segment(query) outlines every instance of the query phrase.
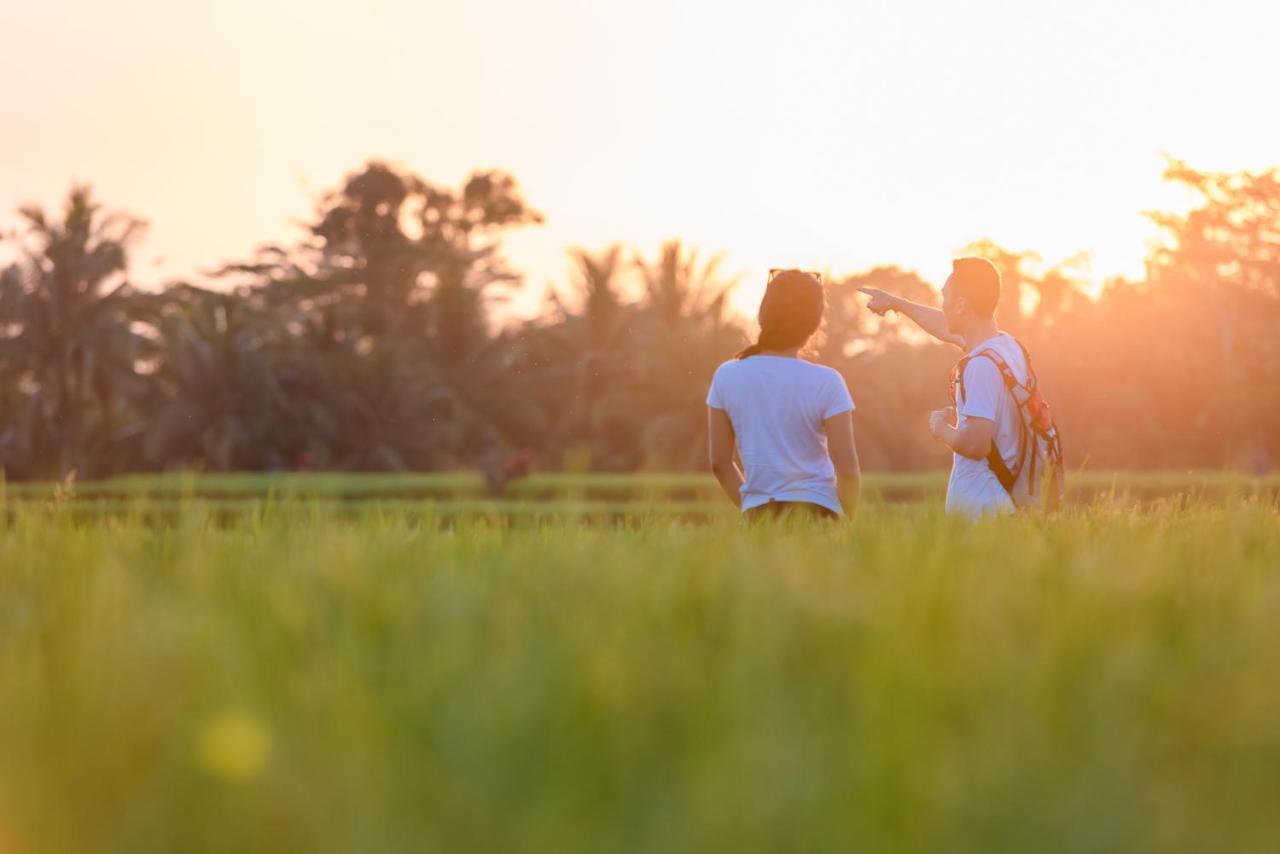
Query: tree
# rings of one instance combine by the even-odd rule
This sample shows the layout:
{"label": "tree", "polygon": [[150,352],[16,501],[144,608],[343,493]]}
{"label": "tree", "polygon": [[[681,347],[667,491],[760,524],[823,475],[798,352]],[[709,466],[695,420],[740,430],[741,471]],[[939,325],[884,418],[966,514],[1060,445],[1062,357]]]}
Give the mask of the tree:
{"label": "tree", "polygon": [[883,266],[829,282],[824,320],[816,351],[817,360],[842,372],[858,406],[855,414],[860,454],[868,466],[905,470],[939,462],[942,457],[926,429],[928,412],[944,402],[946,375],[956,356],[951,347],[936,342],[896,314],[878,318],[865,309],[865,297],[858,288],[874,286],[923,304],[937,303],[938,292],[914,272],[891,266]]}
{"label": "tree", "polygon": [[1280,298],[1280,169],[1257,172],[1217,173],[1192,169],[1183,162],[1170,159],[1164,177],[1194,190],[1203,203],[1186,214],[1148,213],[1165,234],[1165,243],[1152,254],[1149,266],[1149,282],[1179,306],[1179,341],[1208,367],[1213,379],[1207,404],[1230,416],[1214,425],[1222,461],[1228,462],[1265,452],[1267,433],[1280,409]]}
{"label": "tree", "polygon": [[[488,309],[497,289],[520,281],[502,259],[500,236],[508,228],[541,222],[542,216],[524,202],[513,179],[499,172],[475,172],[458,191],[440,188],[411,173],[374,161],[347,177],[339,189],[322,196],[307,239],[294,248],[264,247],[252,262],[225,266],[220,274],[242,280],[255,298],[280,315],[283,326],[325,354],[311,366],[295,360],[296,388],[306,388],[321,423],[333,427],[321,414],[327,407],[351,416],[341,420],[354,434],[337,434],[331,429],[317,430],[336,444],[321,456],[361,467],[427,467],[458,464],[493,441],[507,442],[534,413],[509,380],[513,368],[508,337],[492,333]],[[366,379],[358,389],[333,389],[335,400],[321,402],[327,386],[313,372],[320,363],[339,376]],[[458,429],[424,431],[411,424],[425,414],[448,412]],[[434,444],[424,448],[420,437],[430,434]],[[377,388],[376,400],[364,397]]]}
{"label": "tree", "polygon": [[269,348],[273,322],[241,294],[216,292],[180,283],[155,300],[156,325],[161,333],[159,355],[152,377],[152,396],[145,447],[147,462],[160,469],[176,463],[214,471],[277,469],[293,464],[291,449],[282,445],[282,425],[288,405],[272,365]]}
{"label": "tree", "polygon": [[677,239],[663,244],[655,261],[647,262],[639,255],[635,261],[645,288],[635,329],[630,389],[616,389],[613,394],[630,396],[644,424],[640,433],[641,465],[647,468],[699,466],[705,458],[705,387],[716,367],[744,345],[747,338],[739,320],[731,314],[728,299],[736,280],[722,278],[719,270],[723,257],[718,255],[701,264],[697,250],[685,251]]}
{"label": "tree", "polygon": [[77,470],[82,477],[104,474],[121,455],[106,453],[137,436],[138,426],[128,406],[145,389],[135,365],[149,351],[149,339],[132,326],[135,293],[127,279],[128,251],[141,235],[144,223],[128,214],[103,211],[87,186],[72,187],[61,220],[52,219],[36,206],[19,210],[26,229],[15,239],[20,258],[0,279],[0,300],[6,325],[0,332],[6,377],[19,388],[9,395],[18,413],[9,417],[0,437],[0,463],[19,475],[63,476]]}
{"label": "tree", "polygon": [[566,294],[553,292],[549,297],[546,314],[550,320],[524,337],[539,366],[538,393],[552,402],[547,409],[555,414],[546,442],[556,452],[572,451],[579,459],[585,455],[587,464],[604,469],[624,468],[635,463],[636,425],[627,413],[608,404],[609,390],[625,384],[634,345],[633,335],[639,308],[624,301],[620,279],[626,271],[621,244],[615,244],[595,254],[580,248],[569,251],[576,271]]}
{"label": "tree", "polygon": [[[502,238],[512,228],[541,221],[506,174],[479,171],[457,188],[440,188],[403,169],[371,161],[319,199],[305,236],[294,246],[265,246],[248,262],[223,267],[226,290],[173,285],[161,293],[139,292],[128,283],[128,254],[143,226],[131,216],[103,211],[85,188],[73,188],[60,219],[24,208],[15,262],[0,272],[0,462],[9,477],[97,476],[141,468],[270,469],[300,466],[351,469],[465,468],[513,449],[606,470],[702,468],[704,461],[704,396],[713,371],[748,341],[749,324],[732,309],[721,263],[673,240],[630,261],[617,244],[595,253],[575,249],[573,278],[530,323],[495,322],[499,302],[522,281],[502,258]],[[1164,234],[1142,281],[1113,280],[1091,295],[1085,255],[1047,266],[1038,256],[979,240],[964,251],[990,258],[1004,274],[1003,326],[1025,340],[1064,434],[1071,463],[1120,468],[1243,465],[1262,471],[1280,451],[1280,213],[1280,171],[1211,174],[1171,160],[1165,176],[1198,192],[1201,202],[1188,212],[1150,214]],[[937,302],[937,289],[909,270],[881,267],[826,282],[826,321],[812,348],[817,359],[842,371],[857,402],[860,451],[868,468],[909,469],[945,465],[946,454],[925,432],[926,413],[946,403],[946,376],[958,355],[895,317],[873,318],[857,288],[871,284],[922,302]]]}

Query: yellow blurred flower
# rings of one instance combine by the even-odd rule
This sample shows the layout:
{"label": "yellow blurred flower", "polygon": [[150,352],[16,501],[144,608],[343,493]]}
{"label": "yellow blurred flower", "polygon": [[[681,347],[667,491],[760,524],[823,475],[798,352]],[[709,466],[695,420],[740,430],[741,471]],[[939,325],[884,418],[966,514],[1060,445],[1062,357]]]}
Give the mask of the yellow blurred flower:
{"label": "yellow blurred flower", "polygon": [[206,768],[215,775],[231,782],[244,782],[259,774],[265,765],[270,752],[270,736],[266,729],[252,716],[241,710],[227,710],[210,719],[202,728],[199,741],[200,756]]}

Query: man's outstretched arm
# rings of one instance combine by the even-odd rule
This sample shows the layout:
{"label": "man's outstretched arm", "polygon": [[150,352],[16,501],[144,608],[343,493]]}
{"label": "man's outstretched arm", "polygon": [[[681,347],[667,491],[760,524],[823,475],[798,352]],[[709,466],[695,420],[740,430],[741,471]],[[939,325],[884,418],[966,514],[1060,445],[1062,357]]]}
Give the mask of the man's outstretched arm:
{"label": "man's outstretched arm", "polygon": [[960,336],[951,332],[942,311],[936,308],[913,302],[886,292],[877,288],[863,287],[858,290],[872,297],[867,306],[873,313],[882,316],[889,311],[897,311],[910,319],[926,332],[941,341],[963,348],[964,342]]}

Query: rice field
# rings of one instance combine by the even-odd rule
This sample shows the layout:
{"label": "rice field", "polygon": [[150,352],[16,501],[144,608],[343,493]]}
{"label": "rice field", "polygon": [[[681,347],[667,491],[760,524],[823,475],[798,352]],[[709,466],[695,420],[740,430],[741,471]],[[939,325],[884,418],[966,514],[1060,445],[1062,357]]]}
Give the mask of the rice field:
{"label": "rice field", "polygon": [[1280,511],[1271,480],[1165,475],[1099,479],[1058,516],[962,524],[944,517],[932,495],[938,479],[873,481],[857,519],[836,525],[742,528],[705,478],[530,479],[502,498],[487,497],[472,478],[156,478],[71,486],[6,485],[0,522],[0,852],[276,852],[1277,851],[1280,843]]}

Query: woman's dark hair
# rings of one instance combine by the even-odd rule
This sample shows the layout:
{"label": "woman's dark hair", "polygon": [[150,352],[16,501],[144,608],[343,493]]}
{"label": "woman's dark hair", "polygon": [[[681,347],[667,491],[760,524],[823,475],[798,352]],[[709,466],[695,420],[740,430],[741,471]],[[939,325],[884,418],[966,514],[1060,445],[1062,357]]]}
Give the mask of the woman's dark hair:
{"label": "woman's dark hair", "polygon": [[803,345],[818,329],[823,316],[824,296],[821,280],[814,274],[798,270],[783,270],[771,275],[758,312],[760,334],[756,342],[736,355],[740,360],[764,351],[786,350]]}

